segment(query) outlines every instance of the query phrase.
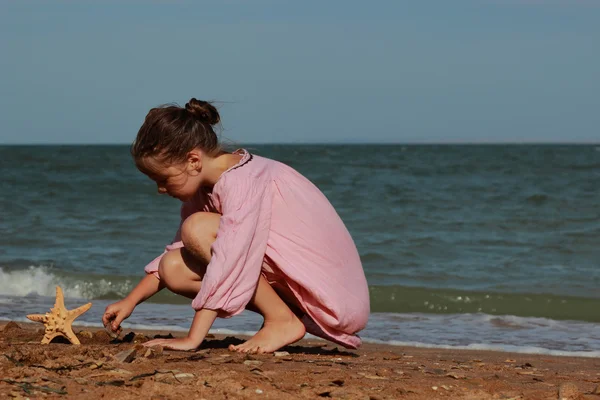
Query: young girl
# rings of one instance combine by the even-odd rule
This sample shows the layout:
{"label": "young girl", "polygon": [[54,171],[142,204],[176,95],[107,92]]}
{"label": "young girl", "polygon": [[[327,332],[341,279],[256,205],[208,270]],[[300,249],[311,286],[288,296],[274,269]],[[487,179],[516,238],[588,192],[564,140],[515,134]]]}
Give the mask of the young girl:
{"label": "young girl", "polygon": [[248,309],[260,313],[264,319],[263,327],[252,338],[230,350],[254,353],[271,352],[301,339],[307,332],[350,348],[356,348],[362,343],[356,333],[365,327],[369,314],[369,292],[358,252],[348,231],[327,198],[308,180],[290,167],[276,161],[254,155],[245,150],[228,153],[221,149],[212,126],[221,121],[218,112],[210,103],[192,98],[184,107],[166,106],[150,110],[130,150],[139,170],[156,182],[159,194],[167,194],[182,201],[181,224],[173,243],[167,247],[165,252],[145,267],[146,275],[126,298],[107,307],[103,319],[104,325],[116,332],[137,305],[165,287],[173,292],[192,299],[192,306],[196,311],[188,335],[184,338],[150,340],[146,346],[161,345],[171,349],[190,350],[199,347],[217,316],[227,318]]}

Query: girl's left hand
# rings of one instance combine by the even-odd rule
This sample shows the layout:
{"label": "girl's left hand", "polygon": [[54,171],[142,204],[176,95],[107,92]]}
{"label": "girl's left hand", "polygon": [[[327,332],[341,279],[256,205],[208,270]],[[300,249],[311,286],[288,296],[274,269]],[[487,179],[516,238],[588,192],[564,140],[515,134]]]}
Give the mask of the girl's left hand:
{"label": "girl's left hand", "polygon": [[156,339],[143,343],[143,346],[148,347],[160,345],[167,349],[178,350],[184,351],[195,350],[201,344],[187,337],[184,338],[160,339]]}

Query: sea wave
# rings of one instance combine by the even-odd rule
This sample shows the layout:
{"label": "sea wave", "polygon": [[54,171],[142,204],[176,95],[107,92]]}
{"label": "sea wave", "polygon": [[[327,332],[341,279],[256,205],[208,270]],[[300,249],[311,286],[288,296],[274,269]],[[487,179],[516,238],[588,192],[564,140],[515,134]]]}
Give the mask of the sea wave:
{"label": "sea wave", "polygon": [[77,274],[67,274],[50,266],[40,266],[30,266],[24,269],[10,269],[0,268],[0,295],[21,296],[36,294],[42,296],[54,296],[57,286],[61,287],[66,296],[70,297],[91,299],[107,297],[124,297],[133,287],[131,279],[124,277],[108,277]]}
{"label": "sea wave", "polygon": [[[490,315],[512,315],[524,317],[537,317],[558,320],[576,320],[594,322],[600,322],[600,315],[595,310],[600,309],[600,298],[579,297],[540,293],[525,293],[502,291],[480,291],[392,285],[370,285],[371,312],[449,314],[470,314],[482,313]],[[41,265],[16,268],[0,267],[0,295],[15,296],[39,295],[53,297],[57,286],[61,286],[66,296],[92,300],[96,299],[117,300],[126,296],[142,276],[101,275],[70,272],[50,266]],[[152,303],[171,304],[188,304],[189,300],[164,290],[151,298]]]}
{"label": "sea wave", "polygon": [[593,322],[600,322],[600,315],[596,310],[600,309],[600,298],[566,296],[543,293],[529,293],[489,291],[478,291],[435,288],[412,287],[392,285],[370,286],[371,310],[377,312],[405,313],[411,312],[445,314],[480,313],[491,315],[513,315],[523,317],[538,317],[556,320],[575,320]]}
{"label": "sea wave", "polygon": [[569,351],[555,350],[532,346],[521,346],[505,344],[501,345],[485,343],[475,343],[463,346],[459,345],[440,345],[428,343],[399,341],[381,341],[381,340],[365,338],[363,341],[366,343],[371,343],[384,344],[396,346],[424,348],[448,349],[463,350],[474,350],[495,351],[528,354],[534,354],[560,356],[598,358],[600,357],[600,351]]}

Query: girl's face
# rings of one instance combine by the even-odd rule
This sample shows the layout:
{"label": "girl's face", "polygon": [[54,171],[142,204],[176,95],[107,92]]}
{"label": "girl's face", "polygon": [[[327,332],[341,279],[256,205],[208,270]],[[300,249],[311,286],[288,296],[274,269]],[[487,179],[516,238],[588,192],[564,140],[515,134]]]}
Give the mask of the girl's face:
{"label": "girl's face", "polygon": [[137,164],[139,169],[156,183],[159,194],[167,194],[182,201],[186,201],[191,199],[195,195],[201,184],[199,174],[194,165],[188,161],[182,163],[170,164],[166,164],[153,157],[147,157]]}

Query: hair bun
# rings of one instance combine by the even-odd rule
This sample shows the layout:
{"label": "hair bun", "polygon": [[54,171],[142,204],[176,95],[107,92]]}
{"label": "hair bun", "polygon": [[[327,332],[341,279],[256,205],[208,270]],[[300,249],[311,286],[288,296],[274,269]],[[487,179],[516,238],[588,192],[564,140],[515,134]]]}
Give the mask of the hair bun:
{"label": "hair bun", "polygon": [[185,104],[185,109],[189,112],[196,118],[202,122],[210,125],[214,125],[220,122],[220,118],[219,114],[217,110],[213,105],[208,102],[191,98],[188,103]]}

